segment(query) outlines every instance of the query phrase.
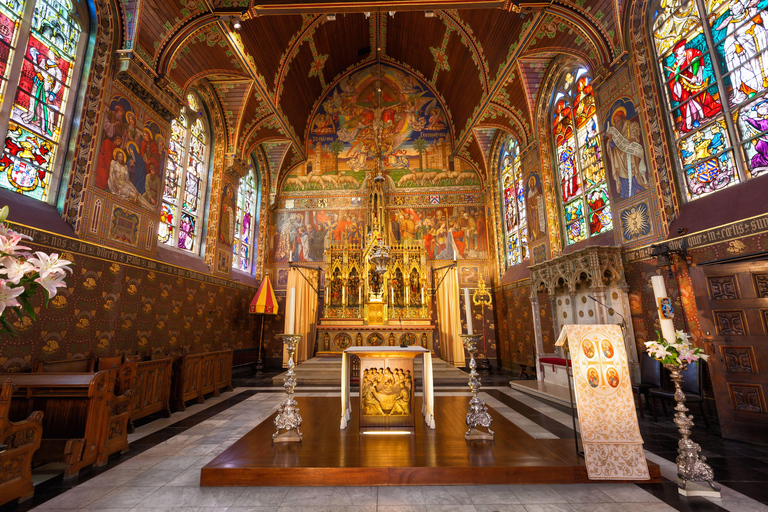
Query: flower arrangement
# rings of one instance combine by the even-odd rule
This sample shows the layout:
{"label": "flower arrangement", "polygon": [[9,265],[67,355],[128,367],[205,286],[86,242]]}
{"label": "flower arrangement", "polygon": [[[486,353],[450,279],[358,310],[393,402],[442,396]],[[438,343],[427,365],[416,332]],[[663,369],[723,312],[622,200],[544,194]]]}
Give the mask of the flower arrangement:
{"label": "flower arrangement", "polygon": [[675,340],[672,344],[664,338],[661,333],[657,331],[658,337],[657,341],[649,341],[645,342],[648,354],[666,365],[682,366],[701,359],[706,361],[709,356],[700,348],[692,347],[690,343],[690,336],[683,331],[677,330],[675,333]]}
{"label": "flower arrangement", "polygon": [[34,322],[37,317],[29,299],[36,295],[38,287],[42,287],[46,293],[46,303],[57,294],[57,289],[66,286],[64,280],[66,273],[73,271],[69,266],[72,262],[61,258],[57,253],[48,254],[38,251],[30,254],[30,248],[18,244],[23,240],[33,240],[29,236],[18,233],[5,225],[9,210],[7,205],[0,209],[0,325],[7,332],[15,336],[16,332],[8,318],[9,311],[13,311],[20,320],[27,314]]}

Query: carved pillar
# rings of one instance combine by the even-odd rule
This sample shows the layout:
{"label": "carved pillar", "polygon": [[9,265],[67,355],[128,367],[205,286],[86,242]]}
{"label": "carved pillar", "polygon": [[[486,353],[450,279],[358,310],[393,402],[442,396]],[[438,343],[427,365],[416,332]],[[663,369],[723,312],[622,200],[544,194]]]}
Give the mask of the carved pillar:
{"label": "carved pillar", "polygon": [[592,289],[593,297],[598,300],[601,304],[596,303],[594,304],[595,312],[596,324],[602,324],[613,323],[613,321],[608,318],[606,308],[602,304],[606,304],[607,304],[606,300],[605,287],[600,287]]}
{"label": "carved pillar", "polygon": [[541,372],[541,366],[539,362],[541,357],[544,354],[540,312],[540,307],[538,295],[532,287],[532,294],[530,298],[532,310],[532,317],[534,329],[535,341],[535,361],[534,361],[536,369],[537,380],[543,380],[543,376]]}
{"label": "carved pillar", "polygon": [[553,327],[556,338],[559,334],[560,330],[560,323],[558,317],[559,312],[557,306],[556,298],[554,294],[550,294],[549,297],[551,303],[552,317]]}

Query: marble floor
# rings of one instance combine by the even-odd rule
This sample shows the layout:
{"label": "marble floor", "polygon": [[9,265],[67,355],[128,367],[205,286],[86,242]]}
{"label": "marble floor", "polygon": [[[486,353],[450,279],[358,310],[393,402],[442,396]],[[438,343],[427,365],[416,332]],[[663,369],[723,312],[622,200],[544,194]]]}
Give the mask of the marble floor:
{"label": "marble floor", "polygon": [[[664,482],[660,484],[623,484],[378,487],[321,487],[199,488],[198,481],[201,468],[274,411],[284,396],[280,388],[244,386],[165,418],[156,420],[139,427],[130,437],[131,449],[126,455],[112,458],[106,467],[83,471],[75,480],[63,481],[61,477],[38,471],[35,498],[20,505],[13,503],[0,507],[0,512],[36,510],[45,511],[87,511],[120,512],[135,511],[278,512],[301,511],[459,512],[634,511],[691,510],[768,511],[768,496],[764,495],[768,452],[753,445],[748,457],[740,453],[732,460],[712,451],[716,475],[726,476],[721,499],[685,498],[678,495],[674,483],[674,425],[670,430],[671,419],[660,419],[656,426],[641,422],[648,458],[661,466]],[[572,420],[568,409],[524,394],[502,385],[483,387],[486,402],[536,438],[565,438],[573,436]],[[723,449],[723,440],[711,433],[701,435],[696,431],[693,438],[709,449],[710,441],[717,450]],[[299,390],[302,396],[338,396],[339,388],[308,388]],[[465,388],[437,388],[436,394],[467,395]],[[747,459],[753,468],[740,474],[738,463]]]}

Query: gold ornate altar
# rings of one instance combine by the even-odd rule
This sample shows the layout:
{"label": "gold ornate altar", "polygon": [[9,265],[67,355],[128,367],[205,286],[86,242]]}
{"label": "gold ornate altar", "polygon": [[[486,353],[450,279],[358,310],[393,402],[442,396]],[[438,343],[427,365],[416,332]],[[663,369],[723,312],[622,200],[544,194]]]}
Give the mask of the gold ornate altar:
{"label": "gold ornate altar", "polygon": [[[430,322],[430,295],[428,291],[426,253],[423,241],[415,240],[398,242],[392,238],[385,208],[385,180],[372,180],[373,184],[369,186],[366,236],[363,244],[350,242],[345,236],[340,242],[327,241],[325,248],[326,278],[324,311],[317,328],[317,340],[319,355],[336,354],[351,346],[392,346],[417,345],[432,350],[433,327]],[[369,258],[379,245],[389,247],[389,257],[385,273],[380,274]]]}

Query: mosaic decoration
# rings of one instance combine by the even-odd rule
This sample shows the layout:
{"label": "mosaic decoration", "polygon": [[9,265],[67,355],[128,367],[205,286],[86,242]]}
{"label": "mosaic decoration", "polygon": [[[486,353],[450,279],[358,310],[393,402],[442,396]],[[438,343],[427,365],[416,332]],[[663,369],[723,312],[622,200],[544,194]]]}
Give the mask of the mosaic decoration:
{"label": "mosaic decoration", "polygon": [[[195,116],[194,121],[187,117],[187,111],[191,116],[197,113],[193,107],[200,107],[194,95],[190,94],[188,98],[188,108],[182,109],[180,116],[172,121],[163,191],[163,206],[157,239],[162,243],[192,252],[197,251],[198,227],[200,220],[207,176],[208,136],[207,128],[203,123],[200,116]],[[234,224],[234,207],[231,220]]]}
{"label": "mosaic decoration", "polygon": [[[15,92],[3,154],[0,158],[0,186],[43,201],[47,200],[61,134],[63,114],[66,109],[69,91],[72,79],[71,74],[81,30],[71,14],[72,6],[68,0],[38,0],[35,6],[20,76]],[[0,25],[3,29],[0,57],[2,76],[1,95],[6,87],[9,60],[13,53],[14,46],[22,42],[16,40],[19,17],[23,10],[21,2],[4,2],[0,11]]]}
{"label": "mosaic decoration", "polygon": [[[652,33],[660,72],[667,89],[666,105],[678,151],[678,163],[685,178],[687,199],[692,200],[761,174],[768,168],[768,104],[764,98],[768,87],[768,57],[765,53],[768,42],[768,30],[761,19],[768,5],[765,0],[727,2],[722,0],[709,0],[704,3],[705,12],[701,12],[694,1],[679,5],[670,1],[663,1],[653,20]],[[742,146],[745,158],[743,164],[734,158],[733,147]],[[718,79],[713,66],[717,66],[722,79]],[[729,134],[736,134],[738,140],[734,142]],[[707,43],[709,36],[715,45]]]}
{"label": "mosaic decoration", "polygon": [[254,231],[259,219],[254,220],[258,201],[256,171],[250,170],[247,175],[240,180],[238,191],[236,214],[235,237],[233,245],[233,267],[247,272],[251,270],[252,247],[254,238]]}
{"label": "mosaic decoration", "polygon": [[499,161],[505,223],[507,266],[517,265],[528,258],[528,227],[525,191],[520,164],[519,146],[515,139],[511,138],[502,146]]}
{"label": "mosaic decoration", "polygon": [[564,74],[560,81],[560,87],[556,89],[551,119],[561,186],[561,198],[565,222],[566,240],[568,245],[585,240],[590,237],[613,229],[611,209],[607,189],[598,122],[590,77],[586,68],[576,68]]}

